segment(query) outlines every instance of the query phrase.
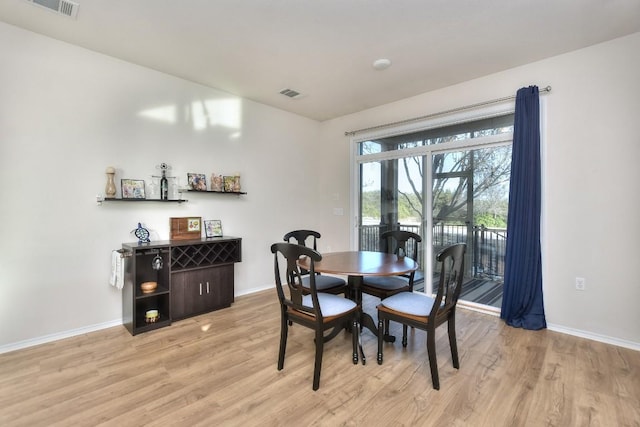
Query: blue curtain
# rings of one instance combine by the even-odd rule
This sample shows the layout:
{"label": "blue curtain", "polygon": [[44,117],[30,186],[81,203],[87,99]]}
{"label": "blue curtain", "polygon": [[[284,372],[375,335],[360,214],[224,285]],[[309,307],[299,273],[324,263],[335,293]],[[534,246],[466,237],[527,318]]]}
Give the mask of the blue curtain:
{"label": "blue curtain", "polygon": [[509,200],[508,225],[503,296],[501,315],[508,325],[534,330],[546,328],[543,300],[540,235],[541,191],[539,102],[539,93],[537,85],[518,89],[516,100]]}

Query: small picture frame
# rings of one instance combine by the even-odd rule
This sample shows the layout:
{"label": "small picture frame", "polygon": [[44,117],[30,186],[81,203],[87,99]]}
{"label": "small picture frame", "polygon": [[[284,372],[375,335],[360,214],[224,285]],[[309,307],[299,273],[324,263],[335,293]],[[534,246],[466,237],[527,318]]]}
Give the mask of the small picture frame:
{"label": "small picture frame", "polygon": [[193,173],[188,173],[188,181],[189,189],[197,191],[207,191],[206,178],[204,174]]}
{"label": "small picture frame", "polygon": [[224,188],[224,192],[234,192],[236,187],[236,177],[234,176],[224,176],[223,178]]}
{"label": "small picture frame", "polygon": [[201,218],[197,217],[198,218],[187,218],[187,231],[195,233],[196,232],[201,232]]}
{"label": "small picture frame", "polygon": [[204,222],[205,230],[205,234],[207,238],[216,237],[222,237],[222,229],[221,220],[205,220]]}
{"label": "small picture frame", "polygon": [[145,180],[127,179],[121,179],[121,190],[123,199],[145,199]]}

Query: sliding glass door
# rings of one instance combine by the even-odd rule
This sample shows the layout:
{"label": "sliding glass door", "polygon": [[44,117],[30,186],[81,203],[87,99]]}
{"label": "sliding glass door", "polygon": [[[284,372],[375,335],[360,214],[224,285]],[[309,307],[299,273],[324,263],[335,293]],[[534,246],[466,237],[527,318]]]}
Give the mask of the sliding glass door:
{"label": "sliding glass door", "polygon": [[[424,239],[424,203],[423,156],[412,156],[364,163],[360,164],[360,180],[362,184],[359,193],[360,206],[358,244],[360,250],[377,251],[382,250],[380,236],[385,231],[401,229],[413,232],[420,235]],[[420,263],[420,268],[416,275],[416,284],[423,289],[423,254],[421,244],[417,254],[407,254]]]}
{"label": "sliding glass door", "polygon": [[[504,260],[507,226],[508,196],[508,186],[510,175],[511,145],[434,154],[432,184],[433,217],[432,228],[432,241],[434,257],[443,248],[451,244],[462,242],[467,244],[466,279],[460,299],[473,303],[500,308],[502,299],[502,280],[504,272]],[[438,279],[437,265],[434,271],[434,280]]]}
{"label": "sliding glass door", "polygon": [[420,265],[414,289],[430,293],[440,275],[434,258],[441,249],[453,243],[462,242],[467,244],[465,283],[461,299],[478,305],[500,307],[502,292],[502,276],[504,272],[504,247],[507,230],[508,187],[511,155],[511,116],[464,124],[468,129],[459,124],[445,129],[437,129],[413,134],[362,141],[358,145],[357,163],[358,171],[358,204],[357,241],[359,250],[381,251],[380,233],[393,229],[401,229],[416,232],[422,236],[423,242],[415,258]]}

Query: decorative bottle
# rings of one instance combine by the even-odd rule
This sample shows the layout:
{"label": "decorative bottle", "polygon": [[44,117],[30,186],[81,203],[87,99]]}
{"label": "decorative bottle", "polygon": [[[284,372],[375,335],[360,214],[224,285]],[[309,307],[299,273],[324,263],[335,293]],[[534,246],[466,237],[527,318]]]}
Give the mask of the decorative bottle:
{"label": "decorative bottle", "polygon": [[160,184],[161,198],[163,200],[168,200],[168,181],[166,177],[166,171],[162,169],[162,175]]}

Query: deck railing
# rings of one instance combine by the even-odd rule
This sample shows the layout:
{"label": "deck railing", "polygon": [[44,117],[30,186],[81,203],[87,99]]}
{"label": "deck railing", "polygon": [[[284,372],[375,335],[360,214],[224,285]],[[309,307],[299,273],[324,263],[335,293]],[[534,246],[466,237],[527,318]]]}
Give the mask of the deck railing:
{"label": "deck railing", "polygon": [[[436,223],[432,231],[432,240],[434,248],[434,257],[438,250],[454,243],[467,243],[467,263],[468,273],[475,277],[489,278],[493,280],[501,280],[504,275],[504,266],[507,230],[499,228],[489,228],[481,225],[472,227],[471,232],[471,241],[469,241],[469,227],[465,225],[446,225],[442,223]],[[360,250],[377,251],[383,250],[383,246],[379,236],[385,231],[392,229],[389,225],[363,225],[360,229]],[[422,235],[420,225],[396,224],[393,229],[407,230]],[[422,249],[420,245],[417,256],[411,253],[406,254],[417,260],[422,271]]]}

